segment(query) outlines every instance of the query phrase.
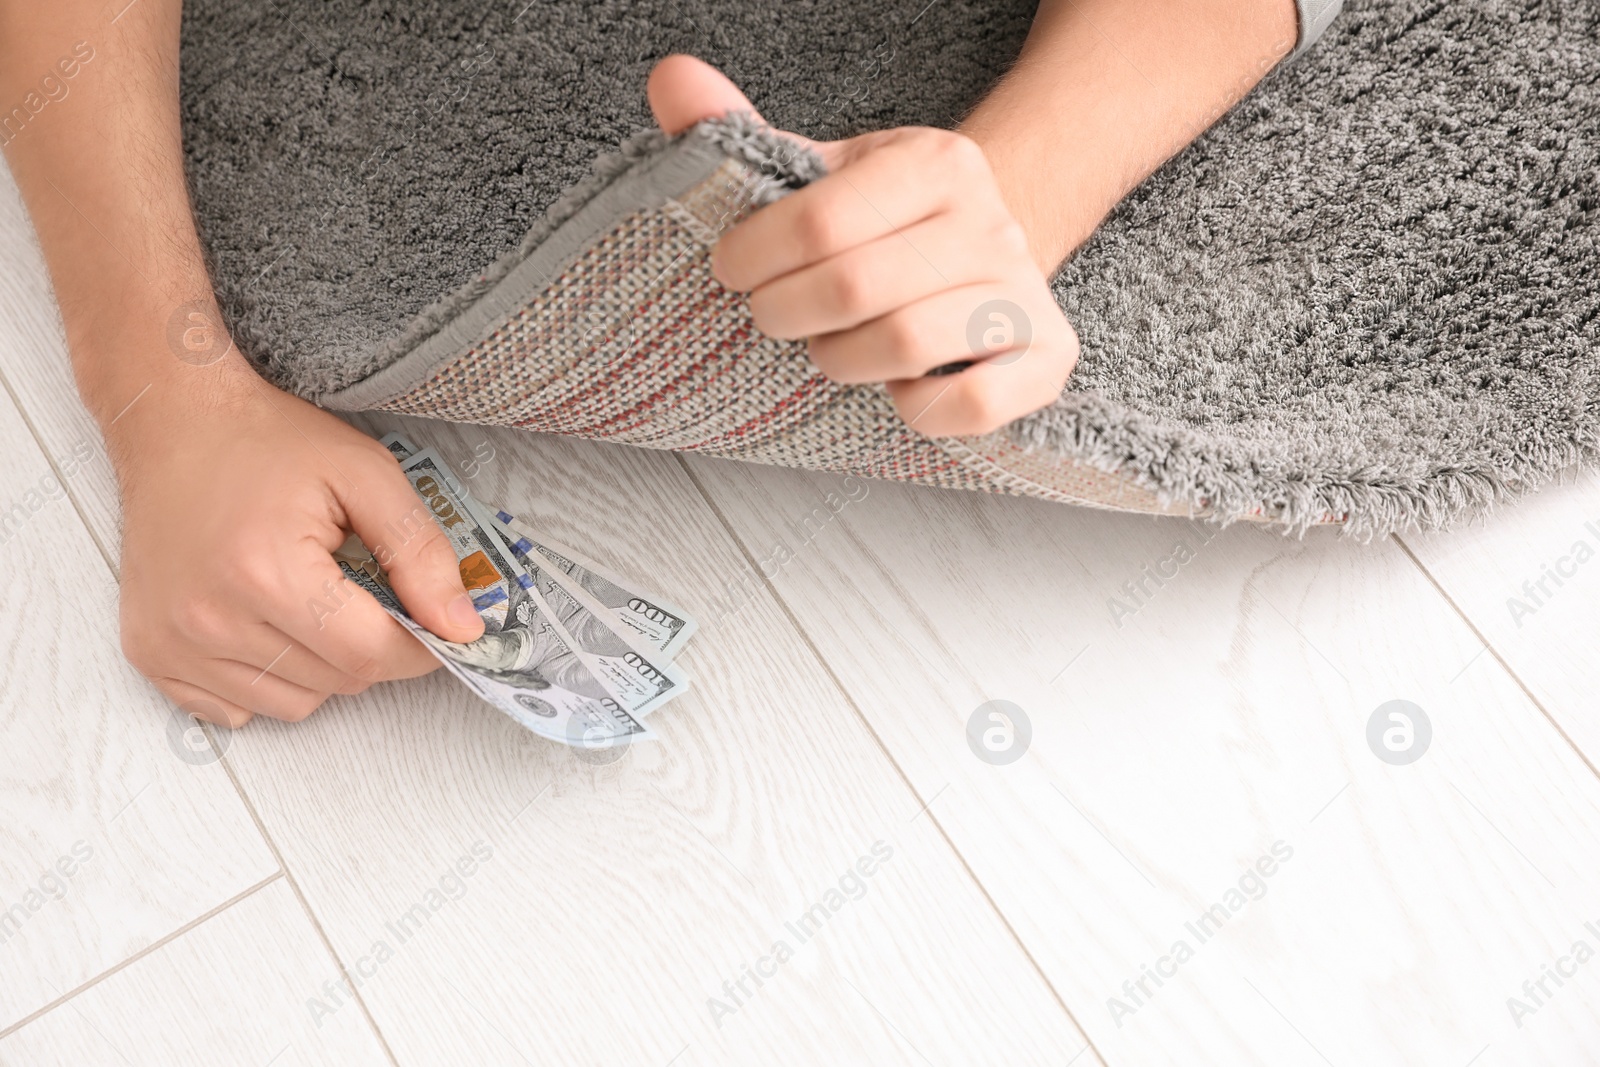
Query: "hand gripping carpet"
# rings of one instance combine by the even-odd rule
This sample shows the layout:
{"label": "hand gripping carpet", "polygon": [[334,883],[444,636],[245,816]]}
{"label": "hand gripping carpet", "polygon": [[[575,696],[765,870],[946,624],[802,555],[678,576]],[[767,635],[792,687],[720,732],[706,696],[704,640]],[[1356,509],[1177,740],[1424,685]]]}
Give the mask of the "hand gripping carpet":
{"label": "hand gripping carpet", "polygon": [[465,4],[193,0],[185,4],[182,101],[190,183],[221,311],[236,342],[269,379],[335,410],[377,409],[777,464],[1118,509],[1264,521],[1293,531],[1327,522],[1359,536],[1456,524],[1598,458],[1600,287],[1600,0],[1352,0],[1318,46],[1279,69],[1208,132],[1135,191],[1053,280],[1056,297],[1083,340],[1082,360],[1058,402],[985,437],[927,439],[904,426],[880,387],[834,385],[811,371],[801,344],[771,341],[752,327],[743,297],[720,288],[708,271],[711,245],[745,215],[821,175],[814,157],[745,117],[706,122],[674,140],[650,132],[643,85],[653,62],[674,51],[695,53],[727,71],[776,127],[827,139],[890,125],[954,126],[1017,56],[1033,5],[1009,2],[735,4],[727,2]]}

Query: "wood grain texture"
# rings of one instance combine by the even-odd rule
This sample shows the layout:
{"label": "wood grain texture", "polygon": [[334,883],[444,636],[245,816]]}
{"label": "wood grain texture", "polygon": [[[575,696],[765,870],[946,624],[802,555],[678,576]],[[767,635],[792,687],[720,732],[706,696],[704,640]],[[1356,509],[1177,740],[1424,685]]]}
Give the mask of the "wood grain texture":
{"label": "wood grain texture", "polygon": [[[167,702],[128,666],[120,653],[113,577],[58,477],[76,462],[70,431],[51,444],[49,465],[8,395],[0,398],[0,639],[0,1031],[270,875],[277,867],[229,779],[207,754],[184,747],[195,737],[172,722]],[[14,370],[62,360],[60,338],[33,304],[10,251],[0,263],[0,377],[14,389]],[[70,391],[34,395],[33,411],[75,404]],[[93,483],[67,476],[70,490]]]}
{"label": "wood grain texture", "polygon": [[1464,679],[1493,665],[1498,655],[1551,717],[1596,766],[1600,766],[1600,524],[1600,483],[1589,473],[1544,490],[1482,524],[1446,534],[1408,535],[1402,539],[1491,648],[1465,668]]}
{"label": "wood grain texture", "polygon": [[[1359,545],[1320,535],[1299,542],[1241,526],[1219,533],[1192,524],[689,458],[686,462],[761,566],[784,601],[1110,1064],[1467,1064],[1582,1063],[1600,1033],[1600,964],[1572,979],[1516,1026],[1506,1001],[1581,938],[1600,949],[1592,889],[1600,875],[1600,782],[1494,662],[1460,675],[1480,645],[1397,545]],[[1432,718],[1432,747],[1409,767],[1380,762],[1365,739],[1368,716],[1390,699],[1413,700]],[[1032,721],[1032,743],[1018,763],[994,767],[974,757],[964,727],[982,703],[1013,700]],[[1201,939],[1188,925],[1241,888],[1242,894]],[[1278,841],[1293,854],[1262,878],[1249,874]],[[1161,985],[1144,974],[1166,957]]]}
{"label": "wood grain texture", "polygon": [[[695,689],[651,719],[665,737],[602,767],[531,737],[443,676],[346,699],[298,727],[252,726],[229,754],[346,965],[373,971],[360,988],[401,1062],[438,1062],[449,1052],[483,1062],[641,1063],[858,1062],[1097,1063],[1096,1057],[851,708],[766,596],[757,598],[740,627],[701,632],[682,654]],[[681,600],[692,613],[705,611],[705,593],[740,565],[734,545],[669,456],[410,420],[382,422],[436,446],[460,468],[479,443],[494,449],[471,489]],[[441,887],[449,898],[416,933],[401,918]],[[893,854],[864,878],[847,873],[875,848]],[[475,846],[491,855],[464,879],[450,872]],[[457,1021],[448,1031],[418,1015],[417,1005],[435,1005]],[[802,914],[833,901],[821,928],[799,926]],[[766,956],[768,976],[728,991]],[[778,941],[794,956],[777,963]]]}
{"label": "wood grain texture", "polygon": [[306,989],[328,971],[328,954],[286,884],[280,878],[0,1040],[0,1065],[20,1067],[82,1067],[86,1065],[240,1065],[244,1067],[363,1067],[390,1063],[366,1018],[354,1007],[312,1021],[304,1005]]}
{"label": "wood grain texture", "polygon": [[[666,739],[612,766],[594,767],[528,735],[444,677],[385,687],[335,705],[295,728],[262,721],[231,737],[227,756],[340,956],[305,992],[307,1018],[337,1004],[324,985],[346,968],[402,1062],[550,1062],[803,1063],[871,1056],[875,1062],[1100,1062],[871,736],[767,597],[759,597],[746,626],[695,640],[686,655],[697,689],[655,718]],[[671,457],[500,433],[478,490],[488,500],[550,521],[550,531],[700,610],[696,594],[738,568],[737,549]],[[58,335],[42,328],[45,353],[7,372],[42,441],[66,449],[84,433]],[[82,476],[67,483],[77,508],[114,553],[118,515],[110,477]],[[53,322],[37,258],[22,257],[14,302],[37,322]],[[414,422],[412,431],[459,463],[489,434]],[[804,939],[785,927],[819,903],[840,902]],[[894,854],[868,877],[847,875],[879,842]],[[493,853],[467,878],[458,871],[475,844]],[[780,966],[769,959],[780,939],[794,952]],[[746,970],[772,969],[759,988]],[[737,1011],[714,1013],[711,997]]]}
{"label": "wood grain texture", "polygon": [[[685,603],[705,625],[684,656],[697,688],[654,719],[665,741],[600,767],[531,738],[440,676],[343,700],[297,727],[260,721],[233,738],[227,755],[339,957],[296,949],[284,984],[244,958],[252,931],[294,927],[267,887],[0,1041],[0,1062],[33,1062],[31,1038],[59,1062],[98,1062],[110,1055],[71,1030],[72,1009],[116,981],[215,927],[238,957],[185,956],[182,982],[261,991],[271,1005],[250,1040],[351,1025],[362,1014],[334,984],[347,972],[401,1063],[980,1063],[1497,1065],[1586,1063],[1600,1035],[1600,958],[1549,978],[1578,940],[1600,951],[1600,784],[1561,731],[1594,756],[1594,571],[1580,569],[1516,627],[1504,601],[1582,538],[1600,503],[1590,487],[1549,490],[1481,529],[1405,542],[1494,647],[1491,653],[1399,547],[1267,534],[866,482],[410,420],[388,420],[460,461],[492,452],[472,489]],[[96,623],[112,685],[58,659],[65,623],[48,562],[0,547],[0,656],[43,665],[1,681],[7,728],[31,730],[0,764],[0,874],[23,890],[83,809],[103,821],[149,755],[109,712],[87,729],[60,709],[120,703],[149,726],[162,709],[115,654],[113,619]],[[255,829],[242,827],[216,769],[155,761],[165,774],[115,824],[170,792],[121,859],[98,896],[75,896],[104,851],[28,924],[24,955],[0,945],[0,997],[26,978],[95,951],[116,959],[197,914],[200,903],[261,869]],[[72,392],[46,282],[7,179],[0,179],[0,372],[53,461],[98,438]],[[59,523],[90,558],[84,523],[115,558],[117,507],[108,467],[94,453],[29,530]],[[1367,717],[1395,697],[1417,702],[1432,719],[1432,746],[1414,765],[1387,765],[1367,747]],[[1034,731],[1026,755],[1001,767],[977,759],[965,731],[974,709],[997,698],[1023,706]],[[881,840],[894,854],[841,891],[820,932],[803,940],[788,928]],[[795,952],[758,985],[746,975],[782,939]],[[1194,951],[1158,983],[1147,974],[1182,941]],[[1188,926],[1221,903],[1227,919],[1203,941]],[[1494,657],[1499,654],[1561,727],[1556,730]]]}
{"label": "wood grain texture", "polygon": [[[0,362],[8,390],[23,408],[25,419],[63,479],[90,532],[109,560],[117,560],[119,511],[115,479],[99,429],[78,398],[67,357],[63,331],[46,268],[20,196],[8,169],[0,160],[0,339]],[[128,400],[137,403],[137,393]]]}

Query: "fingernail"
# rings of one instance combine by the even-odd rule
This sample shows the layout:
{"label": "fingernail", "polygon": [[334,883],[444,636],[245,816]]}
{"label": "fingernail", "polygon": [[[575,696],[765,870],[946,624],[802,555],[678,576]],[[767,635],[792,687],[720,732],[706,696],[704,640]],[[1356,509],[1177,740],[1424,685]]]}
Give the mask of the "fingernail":
{"label": "fingernail", "polygon": [[451,622],[466,629],[476,629],[481,625],[481,621],[471,599],[465,594],[459,594],[447,606],[446,613]]}

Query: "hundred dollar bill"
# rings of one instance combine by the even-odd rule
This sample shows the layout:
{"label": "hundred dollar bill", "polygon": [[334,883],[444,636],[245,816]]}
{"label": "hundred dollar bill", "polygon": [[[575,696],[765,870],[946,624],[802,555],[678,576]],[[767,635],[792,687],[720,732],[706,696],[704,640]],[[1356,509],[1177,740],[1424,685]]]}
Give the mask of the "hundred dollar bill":
{"label": "hundred dollar bill", "polygon": [[402,461],[408,458],[420,449],[397,431],[383,436],[380,441],[397,459]]}
{"label": "hundred dollar bill", "polygon": [[503,528],[497,528],[531,582],[603,680],[623,698],[635,716],[647,715],[689,688],[689,679],[683,670],[633,632],[625,630],[612,621],[605,609],[567,575],[544,566],[511,543]]}
{"label": "hundred dollar bill", "polygon": [[[629,636],[612,625],[603,606],[591,600],[581,589],[563,584],[571,579],[549,573],[529,556],[515,548],[487,508],[465,491],[431,450],[419,450],[399,434],[391,434],[382,443],[401,458],[402,466],[419,492],[439,493],[440,503],[430,505],[437,514],[469,518],[476,539],[486,531],[503,552],[490,555],[499,570],[537,602],[533,608],[553,617],[586,667],[621,701],[632,715],[643,718],[689,688],[685,673],[641,641],[636,648]],[[515,588],[509,588],[507,602],[512,616],[529,610]],[[507,556],[515,567],[499,566]]]}
{"label": "hundred dollar bill", "polygon": [[569,745],[590,746],[654,739],[656,735],[625,709],[617,699],[591,677],[585,678],[582,665],[552,620],[542,620],[525,635],[520,630],[489,633],[466,644],[445,641],[416,623],[406,612],[369,551],[354,536],[334,556],[342,570],[427,647],[450,672],[481,697],[526,728],[542,737]]}
{"label": "hundred dollar bill", "polygon": [[444,462],[430,450],[423,450],[408,457],[401,465],[415,491],[429,509],[455,551],[462,581],[488,632],[499,632],[507,626],[520,567],[506,550],[502,540],[484,528],[462,505],[453,485],[454,479]]}
{"label": "hundred dollar bill", "polygon": [[[631,587],[628,581],[566,546],[532,530],[504,510],[495,510],[495,517],[508,533],[507,539],[523,558],[532,559],[535,553],[543,557],[554,572],[567,577],[591,598],[590,607],[598,605],[631,633],[636,635],[671,661],[696,630],[698,624],[685,612],[657,594],[643,592]],[[420,450],[400,433],[390,433],[380,441],[402,462]]]}
{"label": "hundred dollar bill", "polygon": [[620,624],[638,635],[671,660],[697,628],[697,623],[685,612],[657,594],[638,591],[630,587],[627,581],[561,543],[533,531],[514,516],[500,509],[494,516],[509,532],[512,546],[530,558],[536,553],[593,597]]}
{"label": "hundred dollar bill", "polygon": [[[464,582],[472,589],[471,574],[483,572],[478,581],[488,581],[486,574],[495,574],[494,597],[489,606],[478,611],[488,624],[492,616],[498,624],[492,632],[528,631],[542,619],[552,619],[566,646],[582,660],[589,675],[605,686],[604,672],[573,639],[544,598],[482,506],[471,498],[442,460],[430,449],[419,450],[400,464],[402,470],[429,506],[456,548]],[[631,703],[623,694],[613,688],[609,693]]]}
{"label": "hundred dollar bill", "polygon": [[[537,732],[561,740],[630,737],[642,732],[628,705],[644,702],[607,684],[600,664],[576,644],[497,532],[435,453],[427,449],[413,452],[400,467],[437,520],[458,555],[462,576],[486,625],[485,637],[466,645],[433,640],[427,643],[477,692]],[[399,606],[392,593],[379,601],[392,609]],[[557,721],[539,723],[518,711]]]}

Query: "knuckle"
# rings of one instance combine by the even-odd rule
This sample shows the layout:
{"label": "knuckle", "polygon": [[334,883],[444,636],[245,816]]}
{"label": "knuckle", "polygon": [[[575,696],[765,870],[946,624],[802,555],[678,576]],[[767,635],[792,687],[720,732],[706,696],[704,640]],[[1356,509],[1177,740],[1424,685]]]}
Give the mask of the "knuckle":
{"label": "knuckle", "polygon": [[782,324],[781,315],[784,309],[779,302],[775,301],[770,286],[753,290],[747,298],[747,306],[752,323],[765,336],[777,338]]}
{"label": "knuckle", "polygon": [[457,569],[458,561],[452,544],[436,523],[430,522],[423,530],[416,548],[417,559],[425,566],[430,567],[448,568],[453,571]]}
{"label": "knuckle", "polygon": [[796,218],[796,235],[804,254],[813,259],[826,257],[834,252],[837,235],[837,224],[834,219],[834,213],[821,207],[809,207]]}
{"label": "knuckle", "polygon": [[386,472],[395,466],[395,454],[377,440],[361,433],[351,438],[350,443],[359,459],[370,463]]}
{"label": "knuckle", "polygon": [[842,368],[842,359],[840,355],[838,342],[836,338],[824,335],[810,338],[807,343],[808,357],[817,371],[827,378],[836,380]]}
{"label": "knuckle", "polygon": [[458,574],[459,562],[449,539],[430,517],[410,541],[397,547],[393,552],[392,563],[410,571],[413,576],[419,573],[430,576],[443,573]]}
{"label": "knuckle", "polygon": [[357,628],[352,628],[362,631],[349,634],[347,643],[337,650],[323,650],[319,652],[337,668],[354,680],[366,685],[382,680],[384,660],[382,642],[376,634]]}
{"label": "knuckle", "polygon": [[171,619],[173,627],[180,635],[202,646],[214,646],[222,642],[230,633],[232,629],[221,606],[208,595],[191,593],[180,596],[171,606]]}
{"label": "knuckle", "polygon": [[362,648],[358,651],[346,671],[363,689],[380,680],[382,672],[382,661],[375,650]]}
{"label": "knuckle", "polygon": [[995,389],[979,382],[974,378],[973,383],[961,390],[956,404],[958,433],[969,435],[983,435],[993,432],[1007,423],[1015,415],[1014,407],[1009,398]]}
{"label": "knuckle", "polygon": [[158,672],[158,662],[155,645],[151,640],[147,629],[123,624],[120,634],[120,644],[124,659],[142,675],[150,678]]}
{"label": "knuckle", "polygon": [[1070,321],[1063,319],[1064,332],[1063,355],[1063,382],[1067,375],[1071,374],[1080,358],[1081,354],[1081,342],[1077,332]]}
{"label": "knuckle", "polygon": [[918,316],[908,310],[888,316],[882,323],[883,341],[883,353],[894,367],[906,372],[917,371],[924,360],[923,353],[928,350],[928,341],[924,324]]}
{"label": "knuckle", "polygon": [[1061,321],[1062,328],[1066,328],[1067,334],[1066,339],[1067,371],[1071,371],[1078,363],[1078,357],[1083,354],[1083,342],[1078,339],[1077,326],[1072,325],[1072,320],[1063,317]]}
{"label": "knuckle", "polygon": [[987,170],[987,160],[981,148],[969,137],[953,131],[942,131],[935,150],[941,162],[963,175],[969,175],[975,172]]}
{"label": "knuckle", "polygon": [[992,239],[996,251],[1002,256],[1008,259],[1025,258],[1030,256],[1031,252],[1027,235],[1024,227],[1008,214],[1003,219],[996,229]]}
{"label": "knuckle", "polygon": [[872,292],[872,281],[866,270],[857,264],[840,263],[829,272],[829,296],[835,308],[849,316],[866,311]]}
{"label": "knuckle", "polygon": [[276,717],[289,722],[301,722],[310,716],[326,700],[326,695],[314,693],[304,697],[297,697],[288,700],[276,710]]}
{"label": "knuckle", "polygon": [[276,592],[280,584],[268,552],[259,546],[238,548],[233,554],[232,579],[236,586],[247,596],[259,596]]}

